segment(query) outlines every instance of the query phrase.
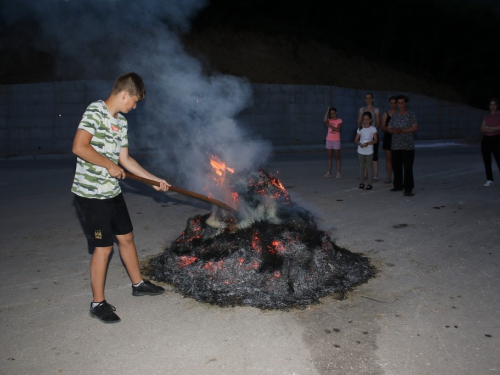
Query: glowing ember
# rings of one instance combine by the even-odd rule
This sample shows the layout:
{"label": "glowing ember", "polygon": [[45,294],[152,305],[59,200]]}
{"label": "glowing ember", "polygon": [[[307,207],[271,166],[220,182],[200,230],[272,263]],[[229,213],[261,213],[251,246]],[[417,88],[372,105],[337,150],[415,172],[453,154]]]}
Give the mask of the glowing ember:
{"label": "glowing ember", "polygon": [[193,256],[189,257],[190,256],[181,256],[178,263],[179,267],[184,267],[196,261],[198,258]]}
{"label": "glowing ember", "polygon": [[262,251],[262,249],[260,245],[258,234],[259,233],[255,232],[252,237],[252,241],[251,245],[252,249],[259,253],[263,252]]}

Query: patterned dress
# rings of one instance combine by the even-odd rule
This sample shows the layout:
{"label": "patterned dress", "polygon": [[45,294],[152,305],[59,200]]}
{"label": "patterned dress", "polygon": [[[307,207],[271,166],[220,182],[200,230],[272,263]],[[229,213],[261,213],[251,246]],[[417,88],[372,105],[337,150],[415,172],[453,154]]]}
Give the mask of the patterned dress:
{"label": "patterned dress", "polygon": [[[405,114],[402,115],[397,112],[394,113],[389,123],[390,126],[395,129],[406,129],[410,128],[417,123],[416,114],[412,111],[408,110]],[[391,150],[414,150],[414,138],[413,133],[402,133],[400,134],[392,134]]]}

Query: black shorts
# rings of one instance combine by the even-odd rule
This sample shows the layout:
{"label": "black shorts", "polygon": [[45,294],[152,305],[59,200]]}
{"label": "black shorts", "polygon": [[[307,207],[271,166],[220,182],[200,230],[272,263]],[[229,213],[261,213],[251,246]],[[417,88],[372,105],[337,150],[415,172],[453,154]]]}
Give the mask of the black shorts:
{"label": "black shorts", "polygon": [[127,234],[132,232],[133,228],[125,201],[121,192],[118,196],[108,199],[94,199],[86,198],[76,195],[77,208],[85,229],[87,238],[91,246],[96,247],[108,247],[113,245],[113,236]]}

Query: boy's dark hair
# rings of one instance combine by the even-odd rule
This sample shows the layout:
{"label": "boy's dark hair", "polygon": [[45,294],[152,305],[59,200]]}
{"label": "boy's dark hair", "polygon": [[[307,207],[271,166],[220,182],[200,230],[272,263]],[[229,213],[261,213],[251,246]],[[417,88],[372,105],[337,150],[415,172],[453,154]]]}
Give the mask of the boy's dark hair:
{"label": "boy's dark hair", "polygon": [[334,107],[329,107],[328,113],[329,112],[332,110],[336,112],[337,112],[337,109]]}
{"label": "boy's dark hair", "polygon": [[392,96],[389,98],[389,102],[391,102],[391,100],[396,100],[397,102],[397,97],[396,96]]}
{"label": "boy's dark hair", "polygon": [[405,95],[399,95],[395,98],[398,100],[402,99],[406,102],[404,103],[407,103],[409,102],[409,98]]}
{"label": "boy's dark hair", "polygon": [[371,112],[367,111],[363,113],[362,117],[367,116],[371,119],[372,119],[372,116]]}
{"label": "boy's dark hair", "polygon": [[123,91],[127,92],[132,96],[138,96],[139,100],[140,101],[144,99],[146,95],[146,91],[144,83],[141,77],[137,73],[132,72],[121,75],[114,82],[111,93],[115,95]]}

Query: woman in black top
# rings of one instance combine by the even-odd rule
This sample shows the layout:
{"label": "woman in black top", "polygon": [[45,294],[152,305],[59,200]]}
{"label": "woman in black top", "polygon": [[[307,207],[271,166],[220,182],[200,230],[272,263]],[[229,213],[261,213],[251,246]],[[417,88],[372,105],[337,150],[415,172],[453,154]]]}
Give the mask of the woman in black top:
{"label": "woman in black top", "polygon": [[395,96],[391,96],[389,100],[390,108],[386,113],[384,113],[382,121],[381,128],[384,133],[383,140],[383,147],[381,147],[385,150],[386,160],[386,167],[387,177],[384,183],[392,183],[392,155],[391,146],[392,134],[387,131],[387,126],[391,118],[397,109],[397,100]]}

